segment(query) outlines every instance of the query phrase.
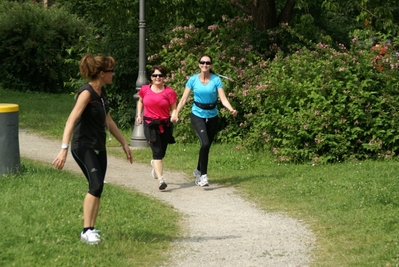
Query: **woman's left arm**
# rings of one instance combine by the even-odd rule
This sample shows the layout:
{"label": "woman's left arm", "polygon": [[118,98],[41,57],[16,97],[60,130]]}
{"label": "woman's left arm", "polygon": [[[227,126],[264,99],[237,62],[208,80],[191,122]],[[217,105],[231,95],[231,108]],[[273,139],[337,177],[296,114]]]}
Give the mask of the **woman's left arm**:
{"label": "woman's left arm", "polygon": [[133,158],[131,154],[131,151],[127,142],[124,137],[121,133],[115,122],[114,122],[109,113],[108,113],[106,117],[106,124],[109,128],[108,129],[111,134],[117,139],[122,146],[127,158],[130,162],[131,163],[133,162]]}
{"label": "woman's left arm", "polygon": [[237,115],[237,111],[232,107],[228,100],[226,96],[223,88],[218,88],[218,93],[222,103],[224,107],[226,107],[230,112],[233,116],[235,116]]}

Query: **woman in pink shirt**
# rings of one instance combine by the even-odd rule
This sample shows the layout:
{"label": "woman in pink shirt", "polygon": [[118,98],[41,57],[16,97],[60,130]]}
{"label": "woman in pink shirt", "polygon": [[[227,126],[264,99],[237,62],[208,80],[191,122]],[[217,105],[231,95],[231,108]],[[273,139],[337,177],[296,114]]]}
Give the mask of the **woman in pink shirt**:
{"label": "woman in pink shirt", "polygon": [[144,85],[140,88],[139,95],[140,97],[138,103],[136,121],[139,125],[144,122],[144,134],[152,150],[152,157],[151,164],[153,167],[152,172],[152,176],[158,180],[159,184],[159,190],[164,190],[167,186],[167,185],[163,177],[163,159],[166,153],[167,147],[169,143],[174,143],[173,132],[173,125],[169,118],[176,112],[177,94],[173,89],[166,85],[164,83],[167,74],[166,68],[161,65],[152,66],[151,75],[152,84]]}

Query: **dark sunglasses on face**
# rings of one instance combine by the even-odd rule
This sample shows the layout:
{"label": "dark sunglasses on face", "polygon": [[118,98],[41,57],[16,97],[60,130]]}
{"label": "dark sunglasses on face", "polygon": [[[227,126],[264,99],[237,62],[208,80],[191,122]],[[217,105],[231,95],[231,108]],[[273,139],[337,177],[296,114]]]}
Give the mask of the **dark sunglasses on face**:
{"label": "dark sunglasses on face", "polygon": [[114,69],[110,69],[112,70],[105,70],[102,72],[106,73],[110,73],[108,72],[114,73]]}
{"label": "dark sunglasses on face", "polygon": [[209,61],[199,61],[200,64],[202,65],[206,64],[204,65],[210,65],[213,63]]}
{"label": "dark sunglasses on face", "polygon": [[165,76],[162,74],[152,74],[151,76],[155,78],[157,77],[162,78]]}

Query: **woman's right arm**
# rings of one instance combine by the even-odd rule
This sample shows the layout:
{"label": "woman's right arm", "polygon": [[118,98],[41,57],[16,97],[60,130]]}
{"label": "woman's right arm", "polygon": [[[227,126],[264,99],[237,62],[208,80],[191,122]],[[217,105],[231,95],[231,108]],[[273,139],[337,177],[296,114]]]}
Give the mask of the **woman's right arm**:
{"label": "woman's right arm", "polygon": [[[75,105],[68,118],[65,126],[62,141],[62,145],[69,145],[70,139],[72,135],[74,125],[76,121],[81,115],[89,102],[91,98],[90,92],[88,90],[84,90],[84,91],[80,93],[77,100]],[[62,169],[64,166],[66,160],[68,149],[64,149],[62,148],[58,155],[52,163],[58,169]]]}
{"label": "woman's right arm", "polygon": [[140,97],[137,103],[137,107],[136,122],[137,124],[141,124],[143,120],[142,116],[143,112],[143,101],[142,97]]}
{"label": "woman's right arm", "polygon": [[181,110],[187,101],[189,95],[191,91],[191,89],[187,87],[186,87],[184,91],[180,101],[176,109],[176,112],[173,113],[171,117],[171,121],[173,122],[177,122],[178,120],[178,114]]}

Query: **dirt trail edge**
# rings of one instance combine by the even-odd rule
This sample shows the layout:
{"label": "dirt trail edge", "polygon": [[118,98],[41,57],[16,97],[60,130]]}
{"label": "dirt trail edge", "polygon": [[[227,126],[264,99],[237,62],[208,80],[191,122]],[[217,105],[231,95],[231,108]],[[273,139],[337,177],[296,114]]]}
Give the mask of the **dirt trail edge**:
{"label": "dirt trail edge", "polygon": [[[199,266],[236,267],[270,266],[275,267],[291,266],[298,267],[309,266],[312,260],[311,251],[315,244],[315,236],[304,223],[277,213],[268,213],[260,210],[254,205],[237,195],[234,188],[220,186],[210,181],[210,186],[206,188],[195,186],[193,177],[177,172],[165,171],[164,176],[168,184],[167,190],[160,192],[157,187],[157,181],[150,176],[151,169],[150,164],[133,163],[131,166],[127,161],[108,155],[108,166],[106,179],[107,183],[122,185],[144,193],[171,205],[185,215],[182,224],[185,230],[184,237],[174,242],[169,262],[165,262],[162,266],[174,266],[195,267]],[[59,151],[60,141],[48,140],[21,128],[19,134],[20,153],[22,157],[50,163],[55,158]],[[69,151],[65,170],[82,173]]]}

